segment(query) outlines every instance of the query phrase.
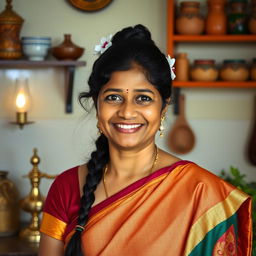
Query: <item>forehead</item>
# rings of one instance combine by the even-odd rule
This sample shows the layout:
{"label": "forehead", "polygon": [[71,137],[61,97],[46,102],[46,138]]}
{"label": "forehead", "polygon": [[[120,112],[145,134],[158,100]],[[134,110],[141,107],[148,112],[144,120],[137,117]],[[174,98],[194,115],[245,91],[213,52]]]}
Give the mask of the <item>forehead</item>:
{"label": "forehead", "polygon": [[116,88],[125,90],[130,89],[128,90],[139,89],[149,89],[153,91],[157,91],[153,84],[150,83],[146,77],[144,71],[140,68],[136,67],[125,71],[116,71],[112,73],[109,81],[103,86],[102,90],[109,88]]}

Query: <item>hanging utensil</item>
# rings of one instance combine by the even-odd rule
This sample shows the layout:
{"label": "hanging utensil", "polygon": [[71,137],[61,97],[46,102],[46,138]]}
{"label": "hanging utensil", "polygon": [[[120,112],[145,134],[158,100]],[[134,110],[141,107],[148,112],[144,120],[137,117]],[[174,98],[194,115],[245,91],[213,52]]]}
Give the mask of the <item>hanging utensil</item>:
{"label": "hanging utensil", "polygon": [[195,136],[187,121],[185,117],[185,97],[182,93],[178,98],[179,102],[179,112],[176,120],[169,134],[168,143],[170,150],[178,154],[185,154],[190,152],[193,148],[195,144]]}

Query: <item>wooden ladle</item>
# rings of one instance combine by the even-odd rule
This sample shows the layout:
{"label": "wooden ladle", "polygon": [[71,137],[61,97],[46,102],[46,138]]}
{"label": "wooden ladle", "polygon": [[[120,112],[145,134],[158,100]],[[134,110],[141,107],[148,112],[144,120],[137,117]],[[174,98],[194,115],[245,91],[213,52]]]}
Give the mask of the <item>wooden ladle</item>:
{"label": "wooden ladle", "polygon": [[185,97],[182,93],[179,96],[179,112],[176,120],[169,134],[168,141],[168,145],[171,151],[178,154],[185,154],[191,151],[193,148],[195,144],[195,136],[187,121],[185,117]]}

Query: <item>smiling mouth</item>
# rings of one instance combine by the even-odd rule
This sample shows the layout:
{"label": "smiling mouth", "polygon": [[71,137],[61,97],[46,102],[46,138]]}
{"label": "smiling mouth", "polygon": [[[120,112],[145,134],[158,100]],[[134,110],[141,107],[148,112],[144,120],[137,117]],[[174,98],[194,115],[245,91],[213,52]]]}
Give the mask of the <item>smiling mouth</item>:
{"label": "smiling mouth", "polygon": [[139,130],[143,125],[144,124],[124,124],[116,123],[118,124],[114,124],[115,129],[120,132],[125,133],[133,133]]}

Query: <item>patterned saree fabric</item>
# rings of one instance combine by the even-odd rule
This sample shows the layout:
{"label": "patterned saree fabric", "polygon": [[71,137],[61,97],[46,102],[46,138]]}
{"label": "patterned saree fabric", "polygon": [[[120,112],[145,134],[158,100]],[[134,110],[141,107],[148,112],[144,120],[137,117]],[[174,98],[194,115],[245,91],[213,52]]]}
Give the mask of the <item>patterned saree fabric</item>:
{"label": "patterned saree fabric", "polygon": [[[197,255],[217,256],[221,255],[232,256],[251,256],[251,238],[252,234],[251,227],[251,199],[244,193],[194,163],[186,161],[180,161],[172,165],[158,170],[146,177],[141,179],[100,203],[91,208],[89,221],[82,235],[82,248],[86,256],[131,256],[137,255],[144,256],[160,256],[175,255],[180,256],[187,255],[192,256]],[[57,177],[50,190],[45,204],[41,228],[41,232],[67,243],[74,231],[78,214],[80,201],[78,175],[78,168],[76,167],[65,172]]]}

